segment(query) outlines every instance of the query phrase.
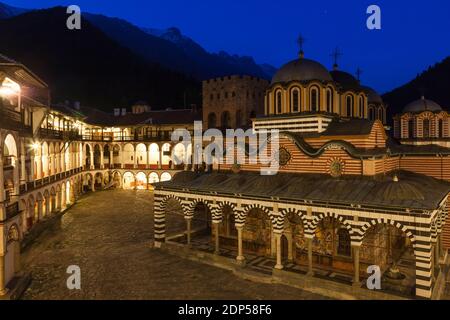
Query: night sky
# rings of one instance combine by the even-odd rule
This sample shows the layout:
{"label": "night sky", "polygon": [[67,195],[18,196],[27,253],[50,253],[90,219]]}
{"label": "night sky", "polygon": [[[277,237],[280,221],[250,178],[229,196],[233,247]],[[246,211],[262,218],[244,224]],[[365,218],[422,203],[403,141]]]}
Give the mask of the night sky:
{"label": "night sky", "polygon": [[[341,69],[354,73],[358,66],[363,70],[362,81],[382,93],[405,83],[430,66],[450,55],[450,1],[446,0],[394,0],[375,1],[353,0],[340,1],[324,0],[286,0],[282,1],[252,0],[130,0],[123,1],[101,0],[0,0],[10,5],[26,8],[39,8],[63,5],[77,4],[85,11],[123,18],[139,26],[156,28],[179,27],[185,35],[192,38],[209,51],[216,52],[221,50],[242,55],[252,55],[258,63],[269,63],[277,67],[297,56],[298,49],[296,39],[300,31],[307,40],[304,48],[305,56],[319,61],[331,69],[332,63],[330,54],[337,45],[344,54],[340,61]],[[372,4],[380,5],[382,12],[382,31],[371,31],[366,28],[366,8]]]}

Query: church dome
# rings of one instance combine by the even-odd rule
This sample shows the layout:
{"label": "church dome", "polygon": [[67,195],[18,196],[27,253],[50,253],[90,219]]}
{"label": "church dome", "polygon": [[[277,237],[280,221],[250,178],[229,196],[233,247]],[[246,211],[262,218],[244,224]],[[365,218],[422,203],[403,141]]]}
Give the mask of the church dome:
{"label": "church dome", "polygon": [[404,114],[405,113],[409,112],[414,113],[426,111],[436,112],[437,111],[442,111],[442,109],[440,105],[433,101],[425,99],[423,96],[422,98],[411,103],[406,106],[403,110]]}
{"label": "church dome", "polygon": [[383,102],[383,101],[381,97],[375,90],[371,88],[366,86],[362,86],[363,90],[367,93],[368,97],[368,102],[369,104],[373,103],[378,104],[382,104]]}
{"label": "church dome", "polygon": [[330,73],[334,81],[341,85],[342,87],[350,89],[360,89],[360,85],[358,80],[352,75],[349,73],[342,71],[338,70],[334,70],[330,72]]}
{"label": "church dome", "polygon": [[331,81],[333,80],[330,74],[326,68],[321,64],[315,61],[309,59],[301,58],[292,61],[286,64],[279,69],[276,73],[272,79],[272,84],[279,83],[284,83],[292,81],[307,81],[312,80],[327,81]]}

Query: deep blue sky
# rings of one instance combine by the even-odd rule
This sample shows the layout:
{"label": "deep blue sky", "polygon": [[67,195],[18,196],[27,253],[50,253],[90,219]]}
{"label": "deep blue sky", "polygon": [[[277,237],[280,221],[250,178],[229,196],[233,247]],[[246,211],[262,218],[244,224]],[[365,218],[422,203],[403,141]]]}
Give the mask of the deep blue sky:
{"label": "deep blue sky", "polygon": [[[278,67],[296,57],[298,49],[296,43],[297,36],[300,31],[307,40],[304,48],[306,57],[317,60],[331,68],[333,62],[329,56],[334,47],[339,46],[344,55],[341,59],[340,68],[353,73],[359,65],[363,70],[362,81],[383,93],[414,78],[421,71],[450,55],[450,0],[375,0],[371,1],[361,0],[334,1],[330,0],[286,0],[282,1],[254,0],[72,0],[0,0],[14,6],[28,8],[39,8],[60,5],[78,4],[85,11],[123,18],[139,26],[158,28],[177,27],[208,50],[215,52],[222,50],[243,55],[252,55],[259,64],[266,62]],[[369,31],[366,27],[366,9],[371,4],[380,5],[382,12],[382,31]]]}

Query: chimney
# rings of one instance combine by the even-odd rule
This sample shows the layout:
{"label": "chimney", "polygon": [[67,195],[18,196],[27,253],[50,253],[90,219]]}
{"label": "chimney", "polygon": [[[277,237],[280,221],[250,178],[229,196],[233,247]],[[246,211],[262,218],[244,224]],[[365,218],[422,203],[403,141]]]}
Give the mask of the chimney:
{"label": "chimney", "polygon": [[126,112],[126,108],[122,108],[121,111],[121,116],[125,116],[127,111]]}
{"label": "chimney", "polygon": [[80,102],[79,101],[75,101],[73,105],[74,109],[76,110],[80,110]]}
{"label": "chimney", "polygon": [[121,112],[120,108],[114,108],[114,116],[120,116],[120,110]]}

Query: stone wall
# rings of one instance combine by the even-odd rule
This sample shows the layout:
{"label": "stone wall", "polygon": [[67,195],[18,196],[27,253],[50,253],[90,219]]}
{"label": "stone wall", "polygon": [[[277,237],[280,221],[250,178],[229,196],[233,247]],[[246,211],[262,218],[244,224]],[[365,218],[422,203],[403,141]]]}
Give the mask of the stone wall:
{"label": "stone wall", "polygon": [[[265,91],[269,84],[268,81],[258,78],[247,76],[230,76],[219,78],[203,81],[203,124],[204,128],[208,128],[208,122],[212,127],[223,128],[221,127],[239,128],[249,126],[251,122],[250,118],[255,116],[264,114],[264,99]],[[224,123],[224,119],[228,119],[228,123]],[[211,120],[215,117],[215,121]]]}

